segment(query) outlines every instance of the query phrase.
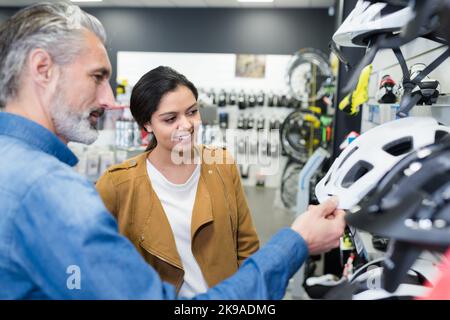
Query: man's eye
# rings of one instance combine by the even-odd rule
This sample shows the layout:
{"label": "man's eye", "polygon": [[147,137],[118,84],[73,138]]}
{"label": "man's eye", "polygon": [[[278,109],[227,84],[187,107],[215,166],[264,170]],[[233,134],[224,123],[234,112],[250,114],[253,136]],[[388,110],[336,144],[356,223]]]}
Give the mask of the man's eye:
{"label": "man's eye", "polygon": [[176,118],[171,118],[163,120],[167,123],[173,123],[175,119]]}
{"label": "man's eye", "polygon": [[94,79],[96,83],[101,83],[103,80],[103,76],[101,75],[93,75]]}
{"label": "man's eye", "polygon": [[187,114],[194,115],[199,111],[196,109],[191,111]]}

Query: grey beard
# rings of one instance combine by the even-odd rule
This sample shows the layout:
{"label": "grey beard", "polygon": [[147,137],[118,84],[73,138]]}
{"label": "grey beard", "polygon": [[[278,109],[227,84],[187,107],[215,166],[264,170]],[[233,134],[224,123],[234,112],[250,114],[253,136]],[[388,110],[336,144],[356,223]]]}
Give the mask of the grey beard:
{"label": "grey beard", "polygon": [[91,111],[89,110],[81,114],[73,112],[74,109],[64,103],[57,103],[62,99],[55,99],[50,109],[53,122],[56,132],[56,134],[62,137],[69,142],[76,142],[90,145],[97,140],[99,134],[96,128],[92,127],[89,121],[89,115]]}

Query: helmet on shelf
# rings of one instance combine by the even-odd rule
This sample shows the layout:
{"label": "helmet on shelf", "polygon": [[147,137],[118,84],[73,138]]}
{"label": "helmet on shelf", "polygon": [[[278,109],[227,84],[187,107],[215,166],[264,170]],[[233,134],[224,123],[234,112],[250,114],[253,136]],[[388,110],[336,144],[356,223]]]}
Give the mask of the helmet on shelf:
{"label": "helmet on shelf", "polygon": [[422,148],[404,158],[388,172],[372,191],[359,204],[354,207],[346,218],[347,223],[356,228],[385,237],[390,239],[387,258],[384,266],[383,287],[392,292],[397,289],[398,285],[404,278],[411,266],[424,250],[439,251],[444,252],[450,245],[450,141],[442,141],[442,142]]}
{"label": "helmet on shelf", "polygon": [[432,144],[449,135],[450,128],[439,124],[436,120],[430,117],[409,117],[388,122],[369,130],[358,137],[349,144],[334,162],[324,177],[316,186],[315,192],[319,202],[323,202],[330,197],[336,195],[339,199],[339,209],[350,209],[355,205],[375,187],[386,173],[405,156],[417,149]]}

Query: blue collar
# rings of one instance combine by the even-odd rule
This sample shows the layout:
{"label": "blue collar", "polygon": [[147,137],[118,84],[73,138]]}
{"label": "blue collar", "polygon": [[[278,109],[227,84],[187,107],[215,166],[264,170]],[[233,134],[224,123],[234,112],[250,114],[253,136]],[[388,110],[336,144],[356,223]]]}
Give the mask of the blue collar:
{"label": "blue collar", "polygon": [[25,143],[41,150],[46,153],[55,157],[59,160],[71,166],[75,166],[79,160],[77,158],[73,153],[58,137],[47,129],[35,122],[14,114],[3,112],[0,111],[0,135],[4,135],[18,139]]}

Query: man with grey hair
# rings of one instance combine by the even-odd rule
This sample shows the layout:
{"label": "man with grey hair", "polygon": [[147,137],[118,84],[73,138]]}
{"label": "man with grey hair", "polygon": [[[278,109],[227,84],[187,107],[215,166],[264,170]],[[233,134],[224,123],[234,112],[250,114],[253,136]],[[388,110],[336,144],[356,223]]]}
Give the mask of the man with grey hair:
{"label": "man with grey hair", "polygon": [[[108,81],[111,69],[105,46],[105,32],[100,22],[74,5],[61,3],[57,4],[37,4],[21,10],[0,26],[0,103],[4,110],[0,114],[0,246],[0,299],[40,299],[172,299],[176,297],[175,288],[161,281],[158,275],[143,259],[128,240],[118,233],[116,221],[106,209],[92,185],[71,168],[78,160],[65,144],[70,141],[92,143],[97,137],[97,122],[103,111],[114,104],[114,97]],[[247,260],[236,274],[197,298],[210,299],[278,299],[283,297],[289,279],[305,260],[308,253],[319,253],[337,246],[344,227],[343,212],[336,209],[336,200],[312,207],[294,221],[293,225],[280,231],[260,250]]]}

